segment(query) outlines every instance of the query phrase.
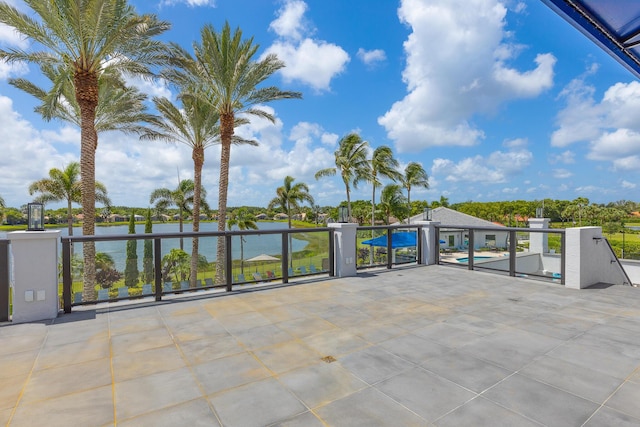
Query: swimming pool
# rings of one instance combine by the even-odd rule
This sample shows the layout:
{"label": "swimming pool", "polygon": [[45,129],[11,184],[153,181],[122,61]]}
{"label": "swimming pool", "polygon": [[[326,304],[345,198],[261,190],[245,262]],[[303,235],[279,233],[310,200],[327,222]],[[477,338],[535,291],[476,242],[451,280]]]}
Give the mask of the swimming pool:
{"label": "swimming pool", "polygon": [[[488,256],[474,256],[473,258],[474,262],[476,261],[493,258],[494,257]],[[457,261],[461,263],[467,263],[469,259],[468,257],[463,257],[461,258],[456,258]]]}

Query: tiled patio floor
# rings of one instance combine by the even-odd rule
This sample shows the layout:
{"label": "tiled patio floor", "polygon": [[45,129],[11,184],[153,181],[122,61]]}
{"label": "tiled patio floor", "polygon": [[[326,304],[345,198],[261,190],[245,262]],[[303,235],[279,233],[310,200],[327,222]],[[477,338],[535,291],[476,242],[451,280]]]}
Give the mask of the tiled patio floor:
{"label": "tiled patio floor", "polygon": [[439,266],[428,266],[364,273],[355,278],[331,279],[231,295],[156,303],[143,306],[110,306],[61,316],[53,322],[0,327],[0,424],[15,426],[305,426],[640,426],[640,289],[616,286],[576,291],[552,284]]}

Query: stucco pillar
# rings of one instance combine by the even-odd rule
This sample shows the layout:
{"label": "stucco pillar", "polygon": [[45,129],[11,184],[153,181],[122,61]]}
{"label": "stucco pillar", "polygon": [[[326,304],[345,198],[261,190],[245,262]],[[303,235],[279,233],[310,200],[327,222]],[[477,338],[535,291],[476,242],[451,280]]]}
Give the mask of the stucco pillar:
{"label": "stucco pillar", "polygon": [[[540,232],[531,232],[529,238],[529,252],[536,253],[544,254],[549,252],[548,243],[548,234]],[[549,228],[550,218],[529,218],[529,228],[534,229],[545,229]]]}
{"label": "stucco pillar", "polygon": [[357,276],[356,263],[356,233],[358,224],[354,223],[330,223],[328,226],[335,229],[334,235],[335,243],[334,261],[335,273],[337,277]]}
{"label": "stucco pillar", "polygon": [[13,309],[12,322],[17,323],[28,322],[56,318],[59,310],[58,281],[58,244],[61,231],[23,231],[11,232],[6,235],[11,242],[11,250],[13,261]]}
{"label": "stucco pillar", "polygon": [[422,226],[422,233],[418,237],[421,241],[422,249],[422,258],[419,262],[426,265],[431,265],[436,263],[436,243],[439,238],[436,226],[440,224],[440,222],[432,221],[415,221],[414,224]]}

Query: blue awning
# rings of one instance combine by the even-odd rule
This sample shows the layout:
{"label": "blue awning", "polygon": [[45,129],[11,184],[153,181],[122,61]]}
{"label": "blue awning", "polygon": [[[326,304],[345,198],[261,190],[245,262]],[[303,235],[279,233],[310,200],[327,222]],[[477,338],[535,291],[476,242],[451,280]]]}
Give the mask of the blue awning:
{"label": "blue awning", "polygon": [[640,2],[636,0],[541,0],[552,9],[621,63],[637,77],[640,78]]}
{"label": "blue awning", "polygon": [[[404,247],[415,247],[417,238],[416,237],[416,232],[397,232],[392,234],[392,249]],[[387,247],[387,235],[383,235],[372,239],[360,242],[363,244],[374,246]]]}

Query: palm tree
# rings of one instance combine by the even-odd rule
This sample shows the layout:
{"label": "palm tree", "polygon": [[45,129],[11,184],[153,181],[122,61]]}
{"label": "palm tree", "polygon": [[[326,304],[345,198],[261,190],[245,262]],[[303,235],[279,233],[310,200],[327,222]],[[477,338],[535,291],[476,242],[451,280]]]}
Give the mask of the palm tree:
{"label": "palm tree", "polygon": [[389,224],[391,216],[395,216],[401,221],[406,214],[406,199],[402,193],[402,187],[397,184],[389,184],[383,188],[379,205],[379,211],[382,215],[386,225]]}
{"label": "palm tree", "polygon": [[[293,184],[294,178],[290,176],[286,176],[284,180],[284,185],[277,188],[276,192],[277,196],[271,200],[268,206],[268,209],[280,208],[288,217],[288,229],[292,228],[291,218],[293,208],[297,211],[300,209],[299,203],[306,201],[310,203],[313,207],[314,199],[309,193],[309,187],[304,183],[299,183]],[[291,255],[292,245],[292,237],[290,232],[289,234],[289,252]],[[292,267],[292,257],[289,255],[290,266]]]}
{"label": "palm tree", "polygon": [[369,175],[369,164],[367,158],[367,151],[368,143],[362,140],[360,136],[356,133],[351,133],[340,140],[339,145],[334,154],[336,167],[323,169],[315,173],[315,179],[327,176],[335,176],[339,170],[346,189],[348,218],[351,218],[351,201],[350,197],[351,185],[356,188],[359,181],[368,179]]}
{"label": "palm tree", "polygon": [[[42,203],[66,201],[67,205],[67,214],[68,230],[69,236],[73,236],[73,220],[72,203],[76,203],[80,204],[82,200],[81,193],[82,184],[79,179],[80,171],[80,164],[77,162],[72,162],[62,170],[55,168],[49,169],[49,178],[44,178],[30,184],[29,189],[30,196],[36,193],[40,193],[36,200]],[[95,199],[106,206],[110,206],[111,202],[107,195],[107,188],[101,183],[95,180]]]}
{"label": "palm tree", "polygon": [[[220,130],[218,124],[219,116],[212,106],[198,98],[190,97],[182,98],[182,109],[177,108],[169,99],[154,97],[153,102],[164,120],[155,122],[156,129],[149,129],[141,135],[141,139],[160,140],[171,142],[177,141],[191,148],[194,167],[193,195],[192,200],[193,232],[199,232],[202,179],[202,170],[205,159],[205,149],[219,142]],[[197,237],[192,238],[192,248],[190,282],[191,287],[196,287],[197,275],[199,241]]]}
{"label": "palm tree", "polygon": [[[173,190],[166,188],[155,189],[150,196],[150,204],[156,203],[156,210],[163,211],[172,206],[176,206],[179,211],[179,232],[183,233],[183,221],[185,213],[191,215],[192,211],[191,206],[193,206],[194,200],[195,186],[193,180],[187,179],[179,181],[177,188]],[[202,186],[200,190],[202,197],[201,203],[207,211],[209,208],[204,199],[206,199],[206,191]],[[180,239],[180,249],[183,250],[183,239]]]}
{"label": "palm tree", "polygon": [[[259,228],[255,222],[255,216],[251,214],[244,208],[240,208],[234,212],[228,220],[228,226],[230,230],[235,226],[237,226],[239,230],[245,230],[249,229],[256,230]],[[244,274],[244,246],[245,238],[242,236],[240,236],[241,262],[241,273]]]}
{"label": "palm tree", "polygon": [[428,189],[429,187],[428,176],[421,164],[415,162],[411,162],[405,167],[404,176],[401,177],[402,184],[407,191],[407,204],[409,208],[408,218],[409,224],[411,217],[411,205],[410,192],[413,187],[421,187]]}
{"label": "palm tree", "polygon": [[[195,59],[191,57],[185,50],[176,44],[172,45],[173,57],[182,58],[183,69],[168,70],[167,75],[170,80],[182,83],[183,87],[197,89],[193,95],[206,98],[218,113],[220,118],[220,137],[221,145],[218,218],[218,231],[224,231],[226,226],[227,195],[231,145],[234,141],[234,130],[238,123],[238,114],[263,118],[275,123],[275,117],[264,109],[255,107],[279,99],[301,98],[301,94],[297,92],[283,91],[274,86],[257,88],[258,86],[286,64],[271,53],[259,60],[254,59],[259,47],[251,38],[243,41],[241,29],[237,28],[233,33],[227,21],[219,34],[212,25],[205,25],[201,31],[201,44],[194,43]],[[225,251],[223,238],[219,238],[217,248],[216,284],[224,282]]]}
{"label": "palm tree", "polygon": [[390,147],[386,146],[380,146],[375,149],[370,160],[370,174],[369,178],[372,184],[372,202],[371,225],[375,225],[375,198],[377,186],[381,185],[379,177],[385,177],[394,181],[401,179],[402,175],[397,170],[399,164],[397,160],[393,157],[393,153]]}
{"label": "palm tree", "polygon": [[[0,3],[0,22],[13,28],[21,35],[33,41],[29,46],[39,46],[42,50],[29,51],[18,48],[0,49],[0,59],[8,63],[23,61],[34,63],[39,66],[58,68],[73,81],[74,95],[80,110],[81,146],[80,160],[81,170],[83,219],[83,235],[93,235],[95,231],[95,151],[97,146],[96,111],[99,101],[99,78],[109,69],[134,75],[152,75],[149,66],[162,65],[169,62],[164,43],[152,39],[170,28],[169,23],[158,20],[155,15],[140,15],[124,0],[61,0],[55,1],[23,0],[39,19],[37,19],[4,2]],[[87,242],[83,247],[84,261],[83,293],[86,300],[95,299],[95,245]]]}

